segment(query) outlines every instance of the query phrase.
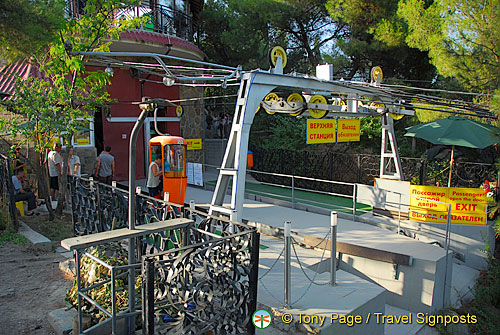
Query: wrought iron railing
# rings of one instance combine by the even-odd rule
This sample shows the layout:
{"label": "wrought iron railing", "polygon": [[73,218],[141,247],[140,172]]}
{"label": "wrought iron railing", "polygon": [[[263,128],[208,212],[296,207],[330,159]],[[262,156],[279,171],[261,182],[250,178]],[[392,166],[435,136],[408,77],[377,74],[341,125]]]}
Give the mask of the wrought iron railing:
{"label": "wrought iron railing", "polygon": [[[254,334],[254,326],[249,317],[256,311],[259,246],[259,235],[254,227],[233,222],[225,218],[212,216],[191,206],[185,207],[150,197],[139,192],[136,196],[136,226],[182,217],[192,219],[192,223],[181,228],[162,231],[137,237],[135,254],[142,260],[142,297],[137,302],[142,304],[143,327],[147,334]],[[128,192],[115,187],[84,178],[72,177],[69,182],[72,204],[75,235],[90,234],[127,227]],[[125,275],[129,268],[138,268],[140,264],[113,266],[106,264],[112,275],[104,284],[111,282],[111,297],[116,300],[114,280]],[[130,311],[117,309],[114,301],[109,311],[102,305],[96,307],[109,317],[114,330],[117,319],[130,315]],[[77,251],[78,269],[81,257],[89,257],[101,264],[88,250]],[[97,284],[88,287],[79,283],[77,291],[84,294],[95,288]],[[79,270],[76,279],[81,282]]]}
{"label": "wrought iron railing", "polygon": [[10,165],[8,157],[0,154],[0,198],[2,209],[7,211],[12,223],[15,230],[19,229],[18,228],[18,221],[16,209],[15,204],[13,184],[11,179],[12,177]]}
{"label": "wrought iron railing", "polygon": [[[124,8],[116,12],[115,16],[117,19],[146,18],[146,21],[140,29],[178,37],[188,41],[198,43],[198,27],[192,17],[181,11],[170,8],[164,5],[151,3],[148,1],[142,1],[141,4]],[[86,1],[80,0],[67,1],[66,14],[68,18],[76,19],[84,13]]]}
{"label": "wrought iron railing", "polygon": [[128,221],[128,196],[127,192],[115,187],[97,182],[91,179],[83,178],[70,177],[69,185],[72,205],[72,217],[75,236],[84,235],[111,230],[112,229],[123,228],[127,227]]}
{"label": "wrought iron railing", "polygon": [[[142,264],[143,292],[143,327],[146,334],[254,334],[255,329],[250,318],[256,309],[259,250],[259,234],[254,230],[250,230],[243,225],[236,225],[227,221],[206,219],[187,231],[189,240],[187,246],[143,257]],[[223,227],[218,226],[222,221],[227,229],[230,224],[234,233],[230,233]],[[218,236],[217,227],[222,228],[222,236]]]}
{"label": "wrought iron railing", "polygon": [[[333,153],[313,153],[305,151],[292,151],[272,149],[266,150],[253,147],[255,170],[294,175],[345,182],[352,182],[373,185],[375,178],[379,178],[380,164],[380,155]],[[446,186],[447,173],[440,173],[447,164],[437,161],[429,161],[418,158],[406,158],[401,159],[405,180],[414,182],[418,184],[434,184],[438,183],[442,186]],[[476,163],[456,161],[453,168],[452,179],[452,187],[480,187],[485,180],[498,181],[498,168],[493,164]],[[324,191],[329,191],[325,188],[329,185],[315,185],[308,183],[307,187]],[[253,177],[260,181],[280,183],[270,177],[258,176]]]}

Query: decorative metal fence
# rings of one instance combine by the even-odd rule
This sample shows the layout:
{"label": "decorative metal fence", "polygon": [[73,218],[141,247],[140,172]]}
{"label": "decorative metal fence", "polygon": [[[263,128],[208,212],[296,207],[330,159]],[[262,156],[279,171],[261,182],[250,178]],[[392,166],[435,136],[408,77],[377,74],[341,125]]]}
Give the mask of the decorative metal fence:
{"label": "decorative metal fence", "polygon": [[97,182],[90,179],[70,177],[69,183],[72,206],[72,215],[74,231],[74,236],[85,235],[120,228],[125,228],[128,224],[128,192],[115,187]]}
{"label": "decorative metal fence", "polygon": [[[191,15],[187,15],[182,8],[174,9],[168,6],[148,1],[143,1],[135,6],[130,6],[117,11],[115,15],[116,19],[146,18],[145,24],[138,29],[148,31],[152,31],[163,34],[175,36],[185,40],[199,44],[198,33],[198,27],[195,21]],[[82,1],[68,1],[65,10],[67,18],[77,19],[84,14],[86,3]]]}
{"label": "decorative metal fence", "polygon": [[5,155],[0,154],[0,199],[1,203],[2,211],[6,210],[12,221],[15,230],[19,229],[18,228],[18,221],[16,208],[15,206],[14,191],[11,178],[12,177],[9,160]]}
{"label": "decorative metal fence", "polygon": [[[253,148],[255,170],[303,176],[345,182],[352,182],[373,185],[375,178],[379,178],[380,164],[380,155],[332,153],[313,153],[305,151],[292,151],[272,149],[266,150]],[[438,182],[443,186],[443,181],[447,180],[448,174],[442,171],[448,164],[447,162],[429,161],[418,158],[401,158],[405,180],[413,181],[417,184],[434,184]],[[452,177],[452,185],[456,187],[479,187],[485,180],[498,181],[498,168],[493,164],[462,162],[455,162]],[[253,177],[260,181],[279,183],[279,180],[270,180],[271,177],[253,175]],[[326,185],[315,185],[308,183],[307,187],[325,191]],[[298,185],[303,188],[306,185]]]}
{"label": "decorative metal fence", "polygon": [[[177,218],[191,218],[193,223],[182,228],[162,231],[136,238],[136,256],[142,259],[142,296],[137,302],[142,303],[143,329],[148,334],[254,334],[254,326],[250,319],[256,308],[259,252],[259,235],[254,227],[229,221],[222,217],[214,217],[194,208],[181,206],[150,197],[139,192],[136,196],[136,225],[140,225]],[[74,230],[75,235],[83,235],[127,227],[128,199],[129,192],[85,178],[71,178],[69,183],[72,202]],[[114,310],[108,314],[113,319],[115,314]],[[127,270],[126,265],[115,269]]]}
{"label": "decorative metal fence", "polygon": [[143,326],[146,334],[254,334],[254,326],[250,319],[256,308],[259,247],[259,234],[254,230],[249,230],[245,225],[230,224],[235,233],[223,233],[221,237],[214,233],[221,221],[206,218],[199,225],[191,227],[187,232],[188,245],[151,255],[144,256],[142,262],[143,294]]}
{"label": "decorative metal fence", "polygon": [[[69,183],[72,206],[72,216],[75,236],[84,235],[116,229],[128,227],[128,191],[122,189],[117,187],[101,183],[91,179],[70,177]],[[184,216],[183,208],[181,206],[169,203],[138,192],[135,197],[136,201],[136,225],[140,225]]]}

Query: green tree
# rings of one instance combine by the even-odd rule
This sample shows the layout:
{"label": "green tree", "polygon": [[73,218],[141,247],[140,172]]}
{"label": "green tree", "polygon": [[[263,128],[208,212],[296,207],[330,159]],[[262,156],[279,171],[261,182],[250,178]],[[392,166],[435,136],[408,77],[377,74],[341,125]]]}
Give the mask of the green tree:
{"label": "green tree", "polygon": [[398,15],[407,22],[408,30],[405,40],[408,45],[428,52],[432,62],[443,76],[456,78],[467,88],[475,92],[484,93],[499,93],[500,81],[500,12],[500,2],[491,0],[484,1],[472,0],[465,1],[443,0],[430,1],[416,0],[406,0],[399,3]]}
{"label": "green tree", "polygon": [[339,57],[347,57],[350,63],[344,74],[345,79],[351,79],[355,77],[367,79],[372,66],[381,66],[384,72],[384,77],[396,80],[405,79],[431,81],[436,75],[435,69],[429,62],[427,53],[407,46],[404,41],[401,31],[406,24],[397,14],[399,0],[328,0],[326,6],[332,18],[339,22],[347,22],[349,34],[338,42],[336,47],[340,49]]}
{"label": "green tree", "polygon": [[330,42],[342,37],[345,32],[344,25],[336,23],[329,17],[325,7],[325,0],[309,0],[305,1],[291,0],[210,0],[205,3],[204,9],[200,15],[201,44],[203,49],[211,61],[235,66],[242,65],[247,69],[260,68],[268,66],[267,59],[268,51],[277,44],[288,50],[288,71],[311,72],[322,60],[322,50]]}
{"label": "green tree", "polygon": [[45,49],[47,44],[53,42],[57,37],[58,32],[64,22],[64,12],[65,0],[9,0],[0,2],[0,46],[0,58],[3,62],[14,61],[20,58],[36,54]]}
{"label": "green tree", "polygon": [[260,111],[256,114],[251,131],[250,142],[251,147],[256,146],[265,149],[301,150],[306,148],[306,118],[297,118],[286,115],[281,115],[277,114],[271,115],[267,114],[263,108],[260,108]]}
{"label": "green tree", "polygon": [[[70,51],[108,51],[113,39],[118,39],[122,31],[135,27],[142,22],[138,19],[126,20],[117,20],[114,13],[125,9],[137,1],[106,0],[88,0],[82,14],[78,19],[65,21],[58,33],[59,39],[45,46],[45,52],[36,57],[32,57],[29,61],[34,62],[42,74],[43,78],[32,78],[17,82],[14,97],[6,104],[15,117],[0,120],[0,127],[7,134],[21,142],[34,143],[37,154],[35,172],[39,180],[39,185],[43,196],[48,200],[44,157],[43,153],[48,149],[52,136],[61,136],[67,142],[80,127],[81,120],[87,118],[98,108],[110,100],[106,87],[110,82],[108,74],[103,71],[85,71],[86,56],[73,56]],[[63,169],[62,182],[62,192],[56,212],[61,214],[66,183],[67,169]],[[46,201],[51,219],[55,218],[50,201]],[[67,153],[62,160],[67,163]]]}

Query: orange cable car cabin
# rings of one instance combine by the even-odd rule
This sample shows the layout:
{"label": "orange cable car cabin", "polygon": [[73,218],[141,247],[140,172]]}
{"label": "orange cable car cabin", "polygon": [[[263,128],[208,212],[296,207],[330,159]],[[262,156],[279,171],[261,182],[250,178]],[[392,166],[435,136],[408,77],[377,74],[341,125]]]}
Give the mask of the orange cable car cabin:
{"label": "orange cable car cabin", "polygon": [[168,192],[169,195],[167,201],[181,205],[184,205],[187,184],[186,165],[186,153],[187,143],[184,138],[176,136],[157,136],[149,140],[149,165],[161,155],[161,164],[160,168],[162,172],[160,180],[162,184],[161,191],[156,197],[164,200],[164,194]]}

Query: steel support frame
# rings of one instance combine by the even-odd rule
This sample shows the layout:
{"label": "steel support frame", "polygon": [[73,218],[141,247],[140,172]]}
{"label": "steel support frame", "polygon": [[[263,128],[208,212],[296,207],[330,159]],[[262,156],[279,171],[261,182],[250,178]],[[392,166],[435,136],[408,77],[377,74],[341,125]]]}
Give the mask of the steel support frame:
{"label": "steel support frame", "polygon": [[[399,180],[404,180],[404,176],[403,172],[396,139],[393,120],[388,112],[381,117],[382,129],[380,171],[380,178],[383,178]],[[394,170],[390,168],[394,166]]]}
{"label": "steel support frame", "polygon": [[[259,104],[269,92],[278,87],[296,88],[306,92],[334,92],[348,96],[349,101],[347,113],[356,115],[358,108],[357,95],[370,95],[365,89],[361,90],[332,82],[312,78],[298,77],[257,70],[242,74],[232,126],[226,149],[219,173],[215,189],[208,214],[215,215],[221,214],[227,216],[232,215],[232,220],[241,223],[244,198],[244,194],[247,165],[246,155],[247,155],[250,130]],[[397,163],[398,179],[403,179],[394,133],[392,118],[383,129],[383,135],[388,132],[393,155]],[[389,95],[385,96],[381,91],[373,92],[373,96],[385,103],[390,104],[392,99]],[[231,198],[230,208],[224,205],[224,200],[230,181],[232,181]],[[384,136],[382,136],[382,143],[384,148]],[[357,115],[365,116],[359,112]],[[381,164],[381,176],[383,170]]]}

